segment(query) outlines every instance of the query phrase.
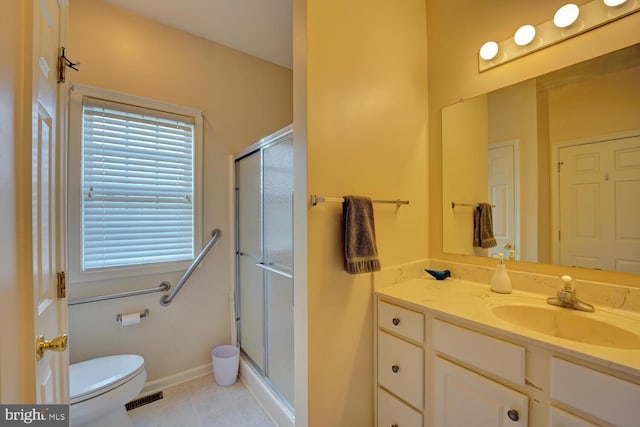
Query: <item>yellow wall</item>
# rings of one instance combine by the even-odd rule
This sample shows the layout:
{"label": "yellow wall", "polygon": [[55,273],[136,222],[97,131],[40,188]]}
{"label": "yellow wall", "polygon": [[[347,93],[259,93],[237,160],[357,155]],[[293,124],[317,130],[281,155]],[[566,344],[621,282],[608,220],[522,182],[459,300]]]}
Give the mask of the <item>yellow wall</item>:
{"label": "yellow wall", "polygon": [[519,247],[515,248],[520,260],[536,260],[539,222],[537,213],[539,192],[538,187],[538,145],[536,111],[536,85],[534,79],[493,92],[488,95],[489,111],[489,144],[517,139],[519,146],[519,198],[520,238]]}
{"label": "yellow wall", "polygon": [[22,290],[19,284],[23,283],[21,275],[26,261],[21,250],[28,225],[21,221],[25,207],[29,207],[31,202],[26,196],[30,191],[22,187],[28,178],[29,171],[20,167],[25,161],[24,153],[31,145],[24,143],[22,129],[24,116],[23,79],[26,62],[23,36],[26,13],[19,0],[0,1],[0,55],[3,59],[0,64],[0,183],[0,219],[0,322],[3,326],[0,330],[0,400],[3,404],[24,402],[34,398],[35,392],[30,385],[34,380],[26,374],[32,374],[31,359],[25,348],[33,348],[31,338],[34,334],[25,323],[32,322],[28,289]]}
{"label": "yellow wall", "polygon": [[[140,17],[97,0],[71,0],[68,56],[81,64],[79,72],[68,71],[70,81],[202,110],[205,115],[203,169],[203,242],[208,241],[212,229],[221,228],[222,237],[169,307],[159,305],[160,293],[70,307],[71,362],[107,354],[136,353],[144,356],[150,381],[211,363],[211,346],[230,342],[230,308],[229,299],[233,278],[231,206],[231,155],[292,122],[292,71],[287,69]],[[165,279],[175,285],[182,272],[172,274],[69,286],[69,298],[107,293],[117,290],[140,289],[156,286]],[[137,326],[121,329],[115,321],[116,314],[140,311],[150,308],[150,316]]]}
{"label": "yellow wall", "polygon": [[[549,131],[549,138],[552,143],[575,141],[596,136],[609,135],[627,131],[635,131],[639,130],[640,104],[640,65],[632,68],[620,70],[607,74],[594,75],[592,79],[586,81],[574,83],[548,89]],[[640,49],[635,49],[636,54],[640,56]]]}
{"label": "yellow wall", "polygon": [[[453,253],[470,255],[482,250],[486,255],[486,249],[473,248],[474,214],[474,207],[459,205],[464,204],[473,204],[487,200],[488,160],[488,128],[488,105],[486,96],[480,96],[452,105],[443,110],[442,116],[443,130],[443,170],[447,171],[442,175],[443,201],[443,215],[442,235],[446,236],[443,243],[444,250]],[[451,208],[452,202],[457,203],[459,207]]]}
{"label": "yellow wall", "polygon": [[[441,133],[441,110],[446,105],[522,81],[636,43],[640,41],[640,13],[636,13],[609,24],[511,62],[481,73],[478,72],[477,52],[480,46],[489,39],[502,40],[512,36],[514,30],[525,23],[539,24],[552,18],[556,10],[566,2],[562,0],[548,0],[541,2],[518,2],[461,0],[454,3],[434,0],[427,0],[427,22],[429,97],[428,103],[429,121],[430,234],[430,258],[443,259],[492,266],[495,262],[487,258],[460,256],[442,253],[442,238],[439,232],[442,225]],[[512,269],[553,274],[570,274],[576,277],[637,286],[637,276],[625,274],[600,271],[588,271],[560,266],[511,262]]]}
{"label": "yellow wall", "polygon": [[[302,114],[307,123],[307,192],[329,197],[357,194],[379,199],[408,199],[411,204],[398,209],[393,205],[375,205],[374,209],[379,256],[383,268],[425,257],[427,250],[427,153],[425,4],[423,0],[404,0],[400,2],[381,0],[306,0],[306,88],[295,97],[306,97],[306,107],[295,115]],[[341,204],[327,202],[308,208],[308,406],[310,426],[373,426],[373,335],[372,274],[348,275],[342,266]],[[306,279],[296,270],[296,287]]]}

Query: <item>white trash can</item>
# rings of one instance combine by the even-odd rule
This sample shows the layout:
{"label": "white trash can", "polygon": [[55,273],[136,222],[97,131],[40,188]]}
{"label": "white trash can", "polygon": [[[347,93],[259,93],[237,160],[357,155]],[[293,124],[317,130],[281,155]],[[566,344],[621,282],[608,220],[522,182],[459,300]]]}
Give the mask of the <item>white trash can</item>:
{"label": "white trash can", "polygon": [[230,386],[235,384],[237,378],[239,365],[239,348],[233,345],[224,345],[213,348],[212,353],[212,362],[215,381],[219,386]]}

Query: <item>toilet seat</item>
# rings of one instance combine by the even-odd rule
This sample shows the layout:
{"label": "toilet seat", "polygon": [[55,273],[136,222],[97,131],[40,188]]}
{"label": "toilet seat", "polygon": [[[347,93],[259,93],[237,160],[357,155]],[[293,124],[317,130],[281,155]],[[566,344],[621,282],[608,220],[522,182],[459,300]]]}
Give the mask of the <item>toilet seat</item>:
{"label": "toilet seat", "polygon": [[70,403],[73,404],[79,403],[105,393],[131,380],[144,371],[144,360],[141,356],[135,355],[114,355],[88,360],[70,365]]}

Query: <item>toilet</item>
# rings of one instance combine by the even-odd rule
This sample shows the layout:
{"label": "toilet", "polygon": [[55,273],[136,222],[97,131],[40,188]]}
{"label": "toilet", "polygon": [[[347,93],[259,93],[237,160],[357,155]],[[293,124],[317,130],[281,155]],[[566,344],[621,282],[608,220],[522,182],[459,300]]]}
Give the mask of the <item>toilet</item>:
{"label": "toilet", "polygon": [[114,355],[92,359],[70,365],[69,371],[70,383],[70,419],[72,427],[124,427],[132,425],[124,406],[141,392],[147,377],[143,357],[136,355]]}

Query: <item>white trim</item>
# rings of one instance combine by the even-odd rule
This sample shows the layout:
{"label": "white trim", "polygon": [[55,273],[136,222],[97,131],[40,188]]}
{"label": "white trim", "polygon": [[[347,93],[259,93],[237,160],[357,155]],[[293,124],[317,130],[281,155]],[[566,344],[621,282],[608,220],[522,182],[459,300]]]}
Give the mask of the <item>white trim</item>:
{"label": "white trim", "polygon": [[[212,374],[212,363],[209,363],[202,365],[161,378],[145,383],[143,388],[138,397],[143,396],[160,391],[166,388],[181,384],[195,379],[204,376]],[[214,381],[213,376],[211,381]]]}
{"label": "white trim", "polygon": [[[202,248],[203,236],[202,215],[203,167],[202,163],[204,139],[203,122],[203,111],[195,109],[92,87],[76,84],[72,84],[69,89],[68,138],[68,176],[72,178],[81,176],[81,123],[83,98],[87,96],[163,111],[167,111],[194,118],[194,220],[194,253],[199,253]],[[77,224],[81,223],[79,209],[69,209],[67,219],[68,250],[67,265],[68,281],[71,285],[75,284],[127,277],[175,272],[185,270],[192,261],[167,262],[154,265],[108,268],[100,271],[82,272],[79,266],[81,230]],[[67,206],[80,206],[80,183],[78,179],[67,179]]]}
{"label": "white trim", "polygon": [[627,131],[595,136],[573,140],[563,141],[551,143],[551,163],[550,167],[551,175],[551,208],[552,212],[551,233],[551,262],[554,264],[560,264],[560,243],[558,238],[560,230],[560,222],[559,199],[560,188],[558,162],[560,149],[573,146],[582,145],[636,137],[640,136],[640,129]]}
{"label": "white trim", "polygon": [[267,414],[275,424],[280,427],[295,427],[295,417],[285,405],[276,397],[271,389],[263,382],[261,378],[241,356],[240,361],[240,378],[247,388],[263,408]]}
{"label": "white trim", "polygon": [[140,106],[161,111],[168,111],[187,116],[200,117],[204,115],[203,111],[196,109],[164,102],[136,96],[120,92],[103,89],[74,83],[70,88],[71,94],[77,91],[83,95],[97,98],[106,99],[111,101]]}

